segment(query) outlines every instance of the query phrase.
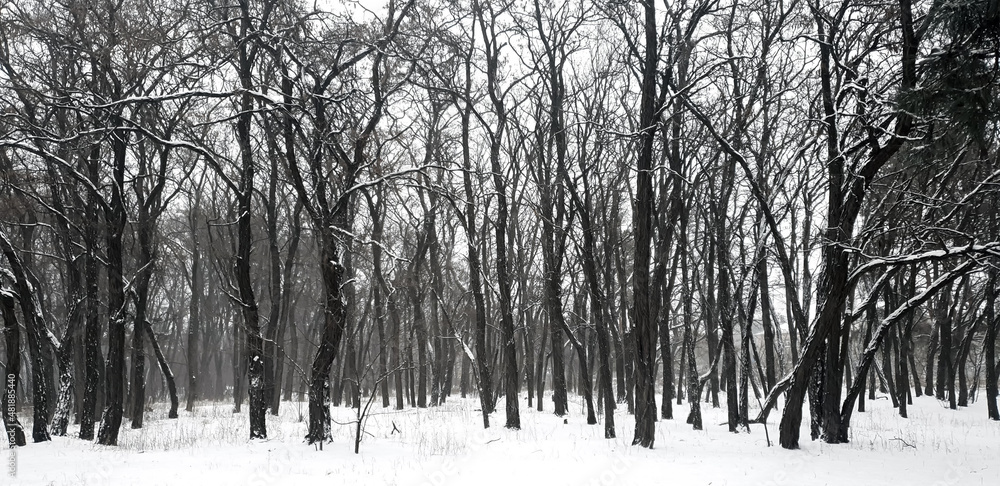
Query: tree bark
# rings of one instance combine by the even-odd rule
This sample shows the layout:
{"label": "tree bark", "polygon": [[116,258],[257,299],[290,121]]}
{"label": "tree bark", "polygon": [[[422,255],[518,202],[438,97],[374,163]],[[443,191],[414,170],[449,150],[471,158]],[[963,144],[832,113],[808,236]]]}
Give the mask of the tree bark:
{"label": "tree bark", "polygon": [[168,419],[174,419],[178,418],[178,411],[179,403],[175,378],[166,357],[160,347],[150,324],[148,321],[143,321],[142,328],[149,340],[159,367],[167,386],[169,401],[170,399],[170,407],[168,411]]}
{"label": "tree bark", "polygon": [[[461,124],[462,128],[461,139],[462,145],[463,179],[465,198],[464,214],[465,218],[464,225],[467,237],[467,258],[469,269],[470,288],[474,302],[473,315],[469,320],[474,322],[474,341],[480,403],[484,428],[490,428],[489,415],[493,410],[494,399],[489,359],[487,352],[486,315],[486,308],[482,282],[482,261],[480,257],[478,235],[477,237],[475,193],[473,189],[472,176],[471,142],[470,137],[473,106],[468,101],[462,110]],[[472,76],[472,49],[467,52],[464,63],[465,73],[465,84],[464,89],[467,100],[471,96]]]}
{"label": "tree bark", "polygon": [[187,346],[186,353],[188,377],[186,395],[186,412],[193,412],[195,403],[198,398],[199,372],[199,343],[202,325],[201,320],[202,279],[201,258],[201,249],[199,248],[198,223],[200,216],[200,190],[195,198],[195,206],[189,209],[189,227],[192,235],[191,264],[189,275],[189,282],[191,294],[189,305],[189,316],[187,334]]}
{"label": "tree bark", "polygon": [[[88,221],[95,223],[85,226],[84,234],[87,250],[84,260],[84,275],[86,290],[86,310],[84,340],[84,354],[85,368],[84,395],[81,413],[79,438],[83,440],[94,440],[95,416],[98,404],[98,396],[102,388],[100,382],[103,369],[100,342],[102,332],[99,313],[100,298],[99,293],[98,241],[100,237],[100,214],[97,210],[97,197],[95,193],[88,192],[85,212]],[[96,181],[96,159],[98,155],[98,148],[91,151],[91,182]]]}
{"label": "tree bark", "polygon": [[[50,386],[51,377],[45,373],[45,354],[44,343],[46,330],[37,298],[28,280],[22,261],[5,233],[0,230],[0,249],[7,261],[15,280],[14,285],[23,316],[27,336],[28,354],[31,361],[33,402],[33,425],[32,436],[33,442],[42,442],[50,440],[48,428],[50,413],[47,390]],[[20,349],[14,346],[14,350]]]}
{"label": "tree bark", "polygon": [[635,245],[633,277],[633,311],[635,315],[635,360],[636,366],[635,409],[636,425],[632,444],[652,448],[655,441],[655,423],[658,416],[655,401],[655,382],[657,330],[654,317],[650,312],[650,250],[654,196],[651,173],[656,126],[658,39],[655,2],[645,2],[643,6],[644,16],[644,56],[640,69],[642,80],[640,98],[639,126],[642,132],[636,162],[636,210],[633,222]]}
{"label": "tree bark", "polygon": [[986,287],[986,301],[985,316],[987,328],[983,344],[985,351],[985,362],[986,398],[989,418],[993,420],[1000,420],[1000,411],[997,400],[998,393],[997,378],[996,344],[998,331],[1000,323],[996,316],[997,286],[1000,282],[1000,272],[994,268],[990,272],[990,278]]}
{"label": "tree bark", "polygon": [[20,446],[26,445],[25,435],[22,426],[17,418],[15,408],[11,405],[15,403],[20,380],[21,360],[20,334],[15,309],[15,295],[7,289],[0,287],[0,310],[4,324],[6,375],[4,379],[3,409],[1,413],[9,441],[15,445]]}

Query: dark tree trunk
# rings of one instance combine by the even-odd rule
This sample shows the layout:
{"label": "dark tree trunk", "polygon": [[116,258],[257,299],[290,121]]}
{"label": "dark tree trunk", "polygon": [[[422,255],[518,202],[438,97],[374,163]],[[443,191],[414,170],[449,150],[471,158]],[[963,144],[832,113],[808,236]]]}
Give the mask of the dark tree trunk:
{"label": "dark tree trunk", "polygon": [[189,220],[189,226],[192,237],[192,257],[190,271],[188,275],[191,293],[189,304],[189,317],[187,333],[187,343],[186,356],[188,376],[186,395],[186,412],[192,412],[198,396],[199,375],[200,371],[199,362],[199,343],[202,325],[201,320],[202,281],[201,258],[201,251],[199,247],[198,224],[200,217],[200,189],[195,198],[195,206],[190,209]]}
{"label": "dark tree trunk", "polygon": [[[720,242],[712,236],[710,231],[704,231],[704,237],[708,254],[706,266],[704,270],[706,280],[702,292],[702,305],[705,310],[704,316],[705,326],[705,336],[707,344],[707,361],[714,364],[717,360],[716,353],[720,351],[718,330],[719,325],[716,319],[722,315],[716,297],[716,293],[720,287],[719,282],[716,281],[717,269],[723,263],[716,261],[720,253],[718,247]],[[719,398],[720,382],[718,370],[713,366],[709,371],[709,388],[705,393],[704,400],[711,400],[712,408],[720,408]]]}
{"label": "dark tree trunk", "polygon": [[265,218],[265,231],[267,238],[269,278],[268,287],[269,308],[266,325],[264,329],[263,366],[263,391],[265,406],[272,415],[278,416],[278,408],[274,406],[276,385],[280,380],[280,376],[276,372],[279,350],[278,334],[281,321],[283,295],[286,291],[278,245],[278,212],[277,189],[279,173],[277,155],[271,155],[268,175],[267,198],[263,203]]}
{"label": "dark tree trunk", "polygon": [[470,373],[471,361],[468,355],[462,353],[463,359],[462,357],[459,383],[460,397],[466,399],[469,392]]}
{"label": "dark tree trunk", "polygon": [[311,368],[309,392],[309,428],[306,440],[311,444],[328,440],[331,436],[330,411],[326,402],[330,368],[337,353],[338,347],[346,329],[346,307],[340,291],[346,269],[341,264],[332,228],[328,224],[321,226],[329,228],[322,233],[320,240],[320,270],[323,282],[324,298],[324,317],[320,344]]}
{"label": "dark tree trunk", "polygon": [[903,322],[894,331],[896,335],[894,341],[896,353],[896,375],[894,380],[896,389],[898,408],[898,412],[901,417],[907,418],[907,397],[909,390],[908,375],[906,359],[906,343],[902,338],[905,331],[899,328],[909,324]]}
{"label": "dark tree trunk", "polygon": [[[752,338],[752,317],[757,301],[755,293],[752,289],[748,312],[740,302],[741,298],[738,292],[736,297],[741,333],[740,340],[741,344],[739,364],[739,387],[738,422],[745,430],[749,431],[749,389],[752,382],[752,373],[750,368],[751,360],[751,349],[756,354]],[[755,356],[757,360],[759,368],[759,356]],[[766,386],[766,378],[764,382]]]}
{"label": "dark tree trunk", "polygon": [[167,359],[163,353],[148,321],[143,321],[143,329],[149,340],[159,367],[167,386],[169,401],[170,399],[170,407],[168,411],[168,418],[173,419],[178,417],[178,412],[179,402],[176,387],[175,377],[170,367]]}
{"label": "dark tree trunk", "polygon": [[[661,407],[661,419],[673,419],[672,399],[674,398],[674,365],[670,326],[671,321],[670,312],[670,302],[669,298],[673,292],[674,271],[672,271],[668,282],[661,295],[661,305],[658,320],[661,356],[664,370],[663,381],[663,389]],[[675,265],[677,260],[674,258]]]}
{"label": "dark tree trunk", "polygon": [[508,227],[508,195],[500,158],[506,129],[508,112],[504,105],[503,92],[498,83],[498,71],[501,66],[501,43],[495,32],[497,12],[490,8],[488,20],[484,10],[477,0],[473,8],[478,18],[485,53],[487,90],[496,119],[494,125],[488,129],[490,145],[489,157],[493,186],[498,210],[494,222],[495,229],[496,277],[500,310],[500,348],[502,353],[504,390],[506,406],[506,429],[520,429],[520,419],[518,397],[518,382],[516,342],[513,320],[511,271],[507,253]]}
{"label": "dark tree trunk", "polygon": [[[156,258],[152,240],[154,220],[146,204],[141,204],[139,210],[139,218],[137,222],[137,228],[139,243],[139,257],[137,263],[140,272],[135,278],[136,295],[135,300],[135,314],[133,322],[132,343],[132,371],[130,393],[132,399],[131,405],[131,429],[142,428],[146,398],[145,383],[146,371],[145,367],[146,359],[143,328],[147,320],[147,311],[151,277]],[[137,192],[142,202],[141,191]]]}
{"label": "dark tree trunk", "polygon": [[[32,434],[33,442],[42,442],[50,440],[48,426],[50,417],[48,397],[51,375],[44,372],[45,366],[44,323],[36,296],[28,279],[21,259],[5,234],[0,231],[0,250],[6,259],[15,279],[14,285],[24,319],[24,325],[27,332],[28,353],[31,364],[33,407],[33,429]],[[14,346],[14,350],[20,349]]]}
{"label": "dark tree trunk", "polygon": [[371,238],[373,242],[371,246],[374,277],[375,281],[372,285],[372,289],[375,312],[375,320],[379,338],[378,375],[381,381],[380,386],[383,408],[388,408],[390,404],[388,368],[388,337],[385,329],[386,313],[382,290],[385,286],[384,277],[384,271],[382,267],[382,248],[381,244],[384,225],[384,196],[380,193],[377,203],[370,192],[366,192],[366,197],[373,226]]}
{"label": "dark tree trunk", "polygon": [[561,308],[560,285],[555,279],[546,278],[546,306],[548,310],[548,318],[551,348],[552,366],[552,398],[555,416],[564,416],[568,411],[568,402],[566,380],[564,367],[563,336],[564,319]]}
{"label": "dark tree trunk", "polygon": [[913,324],[917,321],[913,320],[908,331],[907,343],[908,355],[907,357],[909,365],[908,367],[913,381],[913,389],[917,397],[922,396],[922,388],[919,377],[914,355],[915,347],[913,340]]}
{"label": "dark tree trunk", "polygon": [[925,369],[925,380],[924,395],[931,396],[935,395],[934,384],[934,374],[935,362],[934,358],[935,354],[940,348],[938,341],[940,333],[937,327],[941,325],[936,319],[932,319],[930,340],[926,350]]}
{"label": "dark tree trunk", "polygon": [[969,355],[971,351],[972,341],[978,330],[978,325],[984,316],[974,316],[963,338],[959,348],[956,368],[954,372],[958,376],[959,388],[957,395],[957,407],[967,407],[969,400],[969,387],[966,369]]}
{"label": "dark tree trunk", "polygon": [[597,423],[596,415],[594,411],[592,385],[593,381],[591,378],[587,364],[587,356],[585,347],[563,321],[564,330],[569,340],[577,355],[580,377],[579,381],[582,385],[586,407],[587,417],[587,424],[592,425]]}
{"label": "dark tree trunk", "polygon": [[541,338],[536,362],[535,379],[536,397],[537,396],[536,410],[540,412],[544,410],[544,390],[546,370],[548,357],[552,352],[546,353],[547,348],[546,345],[550,334],[547,330],[547,326],[551,325],[546,314],[540,315],[544,321],[540,326],[541,330],[540,334]]}
{"label": "dark tree trunk", "polygon": [[[523,355],[525,360],[524,369],[524,378],[528,394],[527,408],[532,409],[534,402],[535,386],[534,371],[535,367],[533,359],[535,355],[533,346],[534,336],[532,330],[537,328],[536,323],[529,323],[529,319],[527,315],[528,311],[522,307],[520,313],[522,317],[522,343]],[[522,279],[520,282],[522,290],[527,287],[526,279]]]}
{"label": "dark tree trunk", "polygon": [[[393,293],[387,293],[386,297],[387,305],[391,321],[389,333],[390,344],[389,367],[392,375],[395,395],[395,400],[394,409],[399,410],[403,410],[404,406],[404,396],[403,373],[400,348],[400,342],[402,330],[402,319]],[[383,288],[388,290],[388,287],[383,279]]]}
{"label": "dark tree trunk", "polygon": [[[76,401],[76,407],[80,405],[80,394],[76,391],[83,388],[75,387],[76,367],[81,346],[77,343],[84,316],[85,294],[83,279],[80,269],[77,253],[70,228],[69,213],[64,204],[55,162],[48,161],[46,168],[53,212],[55,217],[58,238],[54,241],[66,263],[66,327],[56,353],[60,381],[58,389],[58,395],[50,429],[52,436],[66,436],[72,401]],[[64,129],[65,117],[59,117],[60,130]]]}
{"label": "dark tree trunk", "polygon": [[[288,367],[287,375],[283,382],[284,389],[283,394],[284,400],[288,401],[292,399],[292,393],[294,389],[295,381],[295,372],[297,369],[299,358],[299,352],[298,333],[299,326],[292,322],[288,325],[290,331],[289,342],[290,353],[287,354],[288,361],[294,365]],[[301,383],[305,381],[300,379],[300,393],[296,400],[301,401],[303,397],[301,393],[302,388]],[[290,312],[288,318],[290,321],[295,318]],[[286,305],[286,312],[288,308]]]}
{"label": "dark tree trunk", "polygon": [[[871,342],[872,334],[877,318],[874,298],[871,304],[864,311],[866,318],[866,322],[864,343]],[[866,370],[860,370],[856,376],[856,383],[860,390],[864,391],[867,379],[872,381],[868,384],[873,386],[874,382],[874,378],[870,377],[870,373]],[[858,398],[858,412],[865,413],[865,397],[862,392]],[[871,388],[872,394],[875,388]]]}
{"label": "dark tree trunk", "polygon": [[111,114],[111,145],[112,153],[111,196],[105,208],[108,284],[108,350],[105,369],[105,406],[98,434],[98,443],[104,445],[117,445],[118,435],[122,420],[125,376],[126,304],[124,270],[123,242],[127,219],[123,190],[125,186],[125,174],[129,133],[123,128],[124,121],[119,114]]}
{"label": "dark tree trunk", "polygon": [[2,400],[3,409],[1,413],[5,427],[10,442],[17,446],[26,446],[26,441],[23,428],[17,418],[15,408],[11,405],[15,403],[19,386],[21,366],[20,345],[20,334],[15,309],[15,297],[13,293],[4,288],[0,288],[0,311],[3,319],[6,355],[5,360],[6,365],[3,390],[5,390]]}
{"label": "dark tree trunk", "polygon": [[[950,387],[949,383],[952,377],[951,369],[952,359],[952,326],[953,324],[949,318],[952,314],[947,310],[950,306],[945,298],[944,302],[939,309],[938,320],[939,341],[940,349],[937,362],[937,374],[938,378],[935,390],[935,395],[938,400],[944,400],[948,397],[946,395]],[[945,296],[951,293],[946,292]]]}
{"label": "dark tree trunk", "polygon": [[685,204],[680,211],[679,245],[682,289],[683,348],[682,366],[686,368],[687,380],[687,396],[690,408],[686,423],[691,424],[695,430],[702,430],[703,426],[700,404],[701,396],[701,385],[696,363],[693,315],[693,295],[688,267],[688,240],[687,231],[689,210]]}
{"label": "dark tree trunk", "polygon": [[[73,343],[76,331],[80,326],[82,318],[82,299],[74,299],[71,303],[65,331],[56,350],[56,355],[59,377],[58,393],[50,428],[51,435],[58,436],[66,436],[72,403],[74,396],[74,377],[75,373],[73,356],[74,350]],[[82,290],[79,280],[79,273],[75,270],[71,270],[75,274],[76,284],[70,284],[68,292],[70,296],[79,295]]]}
{"label": "dark tree trunk", "polygon": [[251,156],[249,116],[252,111],[252,101],[247,94],[241,111],[247,119],[242,114],[237,124],[242,156],[241,187],[237,199],[238,210],[237,231],[237,250],[234,267],[234,277],[238,295],[240,312],[246,339],[246,368],[248,380],[250,429],[250,439],[267,439],[266,421],[267,399],[265,392],[264,373],[264,340],[261,333],[259,311],[253,285],[251,270],[252,222],[251,218],[254,171],[254,163]]}
{"label": "dark tree trunk", "polygon": [[[430,385],[431,405],[436,406],[443,404],[445,394],[444,389],[448,374],[445,369],[448,357],[448,347],[443,337],[444,321],[442,317],[445,313],[444,304],[444,278],[442,269],[441,258],[442,249],[438,233],[437,216],[440,209],[438,195],[431,190],[428,195],[430,213],[427,221],[429,263],[431,272],[431,300],[430,343],[432,347],[430,358],[431,381]],[[429,154],[433,154],[435,149],[440,145],[438,129],[432,135],[434,142],[428,149]],[[426,159],[428,163],[432,162],[433,158],[429,155]],[[439,173],[436,184],[440,184],[442,181]]]}
{"label": "dark tree trunk", "polygon": [[[132,338],[132,383],[130,388],[132,428],[142,428],[146,398],[146,360],[143,327],[149,327],[147,316],[151,282],[157,261],[157,244],[154,240],[158,218],[166,208],[166,202],[163,197],[163,189],[166,183],[170,149],[162,149],[153,157],[140,156],[137,161],[140,177],[132,184],[136,196],[138,217],[134,224],[139,245],[139,253],[136,263],[137,273],[133,281],[135,288],[134,301],[135,309]],[[168,381],[171,388],[171,418],[177,418],[177,400],[172,375]],[[148,334],[152,336],[151,328]]]}
{"label": "dark tree trunk", "polygon": [[[718,208],[720,213],[716,222],[716,230],[717,248],[719,253],[718,262],[718,305],[720,326],[722,331],[721,337],[724,354],[722,358],[723,372],[725,378],[728,424],[730,432],[738,432],[739,412],[737,380],[736,353],[734,339],[734,315],[730,295],[731,290],[729,270],[729,252],[728,235],[726,231],[725,217],[722,213],[728,205],[728,190],[724,190],[725,195]],[[731,175],[726,175],[723,180],[723,184],[730,188]],[[732,174],[735,168],[735,163],[731,163],[727,173]],[[713,392],[713,400],[716,398]]]}
{"label": "dark tree trunk", "polygon": [[[472,105],[467,103],[462,110],[462,142],[463,180],[465,194],[464,223],[467,236],[467,259],[469,267],[470,288],[474,301],[474,316],[469,320],[474,322],[474,341],[480,401],[484,427],[489,428],[489,414],[493,412],[494,397],[487,348],[485,296],[483,292],[480,254],[478,248],[479,241],[476,232],[476,213],[475,196],[472,180],[471,144],[470,140]],[[470,49],[465,60],[465,94],[471,93],[472,77],[472,52]]]}
{"label": "dark tree trunk", "polygon": [[985,363],[986,397],[989,418],[993,420],[1000,420],[1000,412],[997,401],[998,392],[997,379],[996,345],[998,330],[1000,323],[996,315],[997,287],[1000,282],[1000,273],[995,268],[990,271],[990,278],[986,288],[986,301],[985,316],[987,328],[983,344],[985,351]]}
{"label": "dark tree trunk", "polygon": [[[413,313],[413,326],[417,347],[417,368],[415,372],[417,376],[416,397],[416,407],[421,408],[427,408],[427,374],[428,370],[427,359],[427,324],[423,309],[423,292],[419,290],[421,285],[419,277],[420,263],[411,267],[407,289]],[[423,252],[418,250],[418,255],[414,257],[413,263],[423,260]]]}
{"label": "dark tree trunk", "polygon": [[99,313],[100,298],[99,293],[99,269],[96,253],[99,236],[99,214],[96,207],[96,195],[88,193],[86,211],[87,220],[95,222],[85,226],[84,238],[87,248],[87,253],[84,257],[84,276],[86,288],[86,310],[84,340],[83,338],[85,373],[83,402],[81,412],[79,438],[83,440],[93,440],[95,420],[98,403],[98,394],[101,389],[102,361],[100,342],[102,332]]}
{"label": "dark tree trunk", "polygon": [[776,384],[775,353],[775,336],[771,318],[771,308],[769,292],[767,265],[766,253],[760,257],[757,266],[758,274],[759,294],[761,313],[761,326],[763,329],[763,333],[765,356],[765,390],[772,390]]}
{"label": "dark tree trunk", "polygon": [[[342,242],[344,249],[343,259],[344,273],[341,293],[346,307],[345,330],[348,334],[349,341],[346,347],[347,353],[344,357],[344,376],[345,390],[349,397],[348,404],[352,409],[360,406],[362,379],[361,371],[363,367],[360,360],[364,353],[362,349],[364,342],[364,328],[363,324],[367,321],[370,310],[370,300],[366,300],[366,304],[361,315],[358,314],[358,303],[357,290],[353,280],[355,275],[353,239],[345,233]],[[347,218],[341,227],[349,232],[354,220],[355,210],[352,203],[347,209]]]}
{"label": "dark tree trunk", "polygon": [[[282,396],[282,387],[285,362],[288,358],[285,343],[285,332],[291,325],[293,334],[295,330],[295,325],[292,321],[293,312],[291,307],[293,288],[293,271],[301,237],[301,216],[302,206],[301,202],[297,202],[292,216],[291,229],[286,257],[283,266],[283,272],[282,281],[284,285],[281,294],[281,309],[276,337],[276,350],[274,368],[274,385],[273,394],[269,397],[272,414],[278,415]],[[290,367],[286,390],[286,396],[290,395],[292,375]],[[294,338],[291,345],[293,349],[296,344]]]}
{"label": "dark tree trunk", "polygon": [[[242,405],[246,394],[245,381],[247,360],[245,358],[247,351],[246,335],[241,326],[235,324],[231,315],[228,313],[224,322],[229,323],[233,323],[232,336],[232,349],[231,362],[233,381],[232,385],[234,406],[233,413],[240,413],[242,409]],[[234,310],[231,306],[228,310],[232,311]]]}
{"label": "dark tree trunk", "polygon": [[[131,428],[135,429],[142,428],[143,422],[146,397],[146,385],[145,380],[146,374],[145,363],[146,359],[144,345],[143,321],[146,317],[145,309],[140,310],[137,304],[135,320],[133,322],[131,367],[131,384],[129,388],[129,407],[131,422]],[[148,298],[148,288],[145,296],[139,298],[141,299]]]}
{"label": "dark tree trunk", "polygon": [[641,83],[639,123],[641,134],[636,161],[636,192],[633,225],[635,248],[633,274],[634,351],[635,371],[635,431],[632,444],[652,448],[655,441],[655,425],[657,418],[655,383],[657,332],[656,316],[651,314],[650,267],[654,204],[655,199],[652,180],[653,147],[656,135],[657,89],[658,34],[655,2],[645,2],[643,6],[644,14],[643,28],[644,36],[644,51],[640,70],[642,79]]}
{"label": "dark tree trunk", "polygon": [[[612,385],[610,356],[611,348],[607,322],[614,322],[610,315],[606,315],[606,296],[601,287],[596,257],[595,229],[592,216],[591,192],[587,175],[584,171],[583,183],[584,193],[583,199],[574,188],[570,189],[573,200],[580,214],[584,237],[582,252],[583,256],[583,268],[592,308],[591,314],[595,322],[597,345],[599,374],[598,379],[599,397],[603,399],[603,408],[605,416],[605,438],[615,438],[614,416],[615,404]],[[581,159],[581,170],[585,170],[585,165]],[[568,174],[562,170],[564,178],[568,179]]]}

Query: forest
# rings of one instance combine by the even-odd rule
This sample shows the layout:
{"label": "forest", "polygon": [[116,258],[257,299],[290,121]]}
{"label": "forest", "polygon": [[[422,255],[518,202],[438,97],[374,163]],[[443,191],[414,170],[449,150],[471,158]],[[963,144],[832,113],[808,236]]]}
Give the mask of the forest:
{"label": "forest", "polygon": [[952,410],[986,401],[984,424],[999,420],[997,343],[1000,276],[1000,3],[995,0],[529,0],[18,0],[0,5],[0,367],[5,379],[3,423],[13,445],[67,436],[114,446],[123,427],[141,428],[152,403],[168,403],[171,420],[206,402],[221,402],[249,418],[249,439],[265,439],[280,408],[304,402],[307,445],[331,441],[331,407],[425,409],[466,397],[478,400],[473,421],[518,430],[525,408],[584,419],[615,438],[615,409],[635,417],[632,445],[653,449],[657,423],[672,420],[703,430],[703,406],[725,410],[725,429],[736,434],[769,421],[777,425],[776,444],[799,449],[803,422],[814,441],[848,443],[852,421],[881,392],[904,419],[915,397],[932,396]]}

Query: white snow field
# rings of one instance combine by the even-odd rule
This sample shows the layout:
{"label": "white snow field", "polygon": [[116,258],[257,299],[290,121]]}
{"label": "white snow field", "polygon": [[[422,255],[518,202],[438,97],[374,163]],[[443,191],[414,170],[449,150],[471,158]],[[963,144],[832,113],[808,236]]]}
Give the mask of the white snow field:
{"label": "white snow field", "polygon": [[[232,403],[207,403],[173,421],[166,419],[166,407],[160,403],[147,415],[144,429],[122,428],[119,447],[105,447],[66,436],[16,449],[16,476],[0,474],[0,484],[37,485],[330,485],[710,485],[1000,485],[1000,422],[988,421],[984,401],[954,412],[932,397],[916,397],[908,419],[901,419],[885,398],[868,403],[869,413],[854,413],[851,444],[832,445],[809,441],[807,418],[803,425],[801,450],[790,451],[767,445],[763,426],[752,426],[752,433],[731,434],[723,424],[726,410],[703,406],[706,430],[694,431],[684,421],[688,405],[674,407],[678,419],[658,422],[655,449],[649,450],[631,446],[633,419],[620,408],[616,415],[617,439],[603,439],[603,425],[587,426],[578,399],[566,424],[551,413],[551,403],[546,396],[546,412],[537,412],[522,400],[520,432],[504,429],[503,398],[491,420],[491,429],[483,430],[477,399],[453,400],[441,407],[398,412],[374,406],[358,456],[353,453],[354,410],[334,407],[334,441],[320,450],[304,443],[306,405],[283,403],[279,418],[268,416],[268,441],[248,441],[248,415],[231,413]],[[770,435],[775,442],[780,411],[771,414]],[[6,466],[11,451],[0,453]]]}

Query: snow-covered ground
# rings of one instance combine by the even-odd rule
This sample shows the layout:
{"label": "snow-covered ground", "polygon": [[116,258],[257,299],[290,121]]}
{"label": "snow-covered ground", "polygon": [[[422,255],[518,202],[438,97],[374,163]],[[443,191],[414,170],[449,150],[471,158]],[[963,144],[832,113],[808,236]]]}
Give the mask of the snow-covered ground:
{"label": "snow-covered ground", "polygon": [[[374,406],[358,456],[353,453],[354,410],[334,408],[334,441],[320,449],[304,444],[306,404],[283,404],[280,417],[268,417],[268,441],[249,441],[247,413],[231,414],[231,403],[207,403],[175,420],[167,420],[165,406],[159,405],[148,415],[143,430],[122,429],[119,447],[105,447],[67,437],[16,449],[17,477],[0,474],[0,484],[27,485],[270,485],[277,484],[522,485],[626,485],[635,484],[708,485],[1000,485],[1000,422],[988,421],[984,402],[953,412],[933,398],[920,397],[910,409],[910,419],[900,419],[886,399],[869,402],[869,413],[854,414],[851,444],[834,445],[808,441],[807,423],[803,423],[802,448],[795,452],[767,446],[764,427],[754,425],[751,434],[732,434],[719,424],[725,420],[725,409],[704,408],[706,431],[694,431],[683,421],[688,406],[674,407],[679,420],[659,421],[654,450],[631,446],[633,419],[622,410],[616,414],[617,439],[603,439],[603,425],[587,426],[578,401],[566,423],[551,413],[551,402],[546,402],[547,413],[521,406],[522,431],[505,430],[502,398],[489,430],[483,430],[477,400],[453,400],[443,407],[398,412]],[[771,415],[770,436],[776,441],[778,412]],[[6,466],[9,450],[0,454]]]}

